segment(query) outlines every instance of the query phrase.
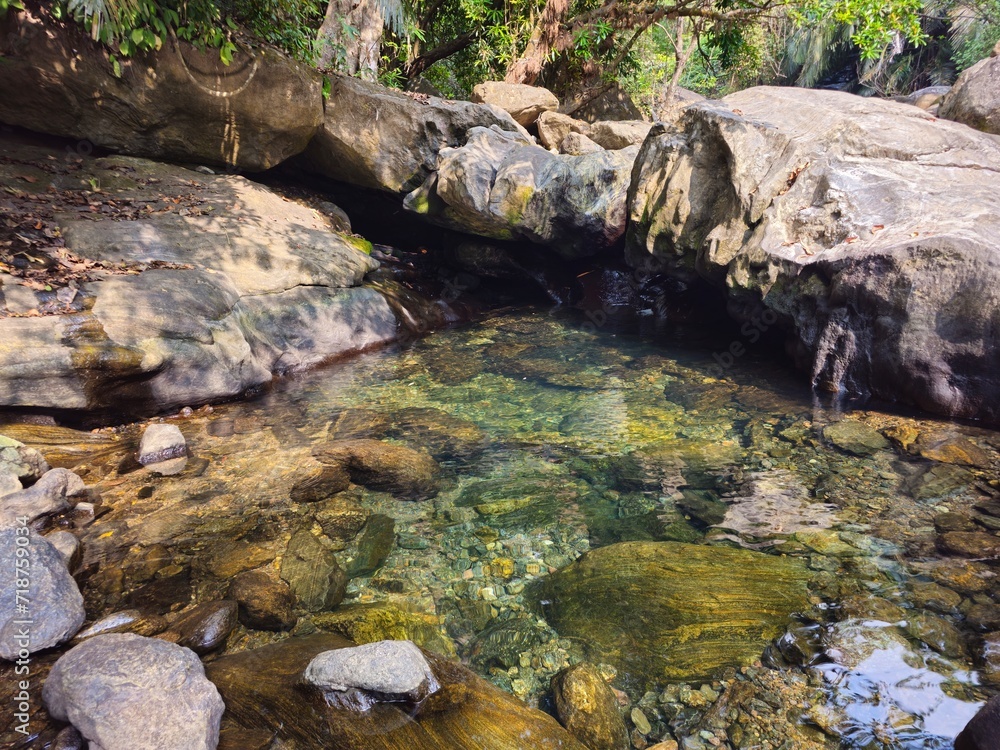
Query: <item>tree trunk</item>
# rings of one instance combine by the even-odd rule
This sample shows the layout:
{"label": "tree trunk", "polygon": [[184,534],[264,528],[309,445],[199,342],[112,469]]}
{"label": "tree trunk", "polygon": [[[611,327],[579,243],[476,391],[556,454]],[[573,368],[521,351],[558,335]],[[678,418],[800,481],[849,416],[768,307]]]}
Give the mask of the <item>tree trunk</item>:
{"label": "tree trunk", "polygon": [[570,0],[548,0],[533,29],[527,45],[522,55],[510,65],[505,77],[505,82],[514,83],[534,84],[541,73],[550,51],[557,49],[561,34],[561,25],[570,10]]}
{"label": "tree trunk", "polygon": [[363,78],[375,81],[377,77],[384,20],[377,0],[329,0],[324,20],[318,32],[320,47],[318,63],[319,67],[330,67],[352,75],[359,74]]}

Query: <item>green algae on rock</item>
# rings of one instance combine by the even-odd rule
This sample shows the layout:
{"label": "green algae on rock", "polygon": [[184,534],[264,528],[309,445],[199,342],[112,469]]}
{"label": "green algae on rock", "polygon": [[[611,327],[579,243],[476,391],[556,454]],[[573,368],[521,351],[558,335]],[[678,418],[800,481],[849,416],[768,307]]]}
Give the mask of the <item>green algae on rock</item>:
{"label": "green algae on rock", "polygon": [[645,691],[666,680],[692,680],[713,678],[726,667],[745,666],[758,658],[769,640],[781,633],[790,614],[808,608],[807,583],[811,575],[799,561],[743,550],[668,542],[626,542],[590,551],[571,565],[538,581],[529,590],[530,598],[561,636],[584,639],[604,660],[616,666],[630,688]]}

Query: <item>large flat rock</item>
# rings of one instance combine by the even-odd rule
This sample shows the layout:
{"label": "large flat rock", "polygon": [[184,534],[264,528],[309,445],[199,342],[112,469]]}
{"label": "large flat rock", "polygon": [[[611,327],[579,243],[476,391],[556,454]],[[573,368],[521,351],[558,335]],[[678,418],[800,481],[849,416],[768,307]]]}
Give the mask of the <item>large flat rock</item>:
{"label": "large flat rock", "polygon": [[907,402],[946,415],[1000,420],[1000,372],[996,359],[1000,314],[1000,139],[931,116],[916,108],[834,92],[761,87],[688,107],[677,128],[655,127],[640,152],[630,195],[629,261],[650,271],[706,280],[728,290],[730,312],[743,321],[769,320],[784,330],[791,352],[817,388]]}
{"label": "large flat rock", "polygon": [[[384,296],[360,284],[378,264],[361,250],[357,239],[337,232],[330,217],[239,176],[214,176],[128,157],[85,160],[78,173],[38,172],[37,201],[55,203],[97,184],[101,192],[88,192],[83,208],[72,211],[73,203],[51,209],[65,246],[52,252],[79,272],[71,288],[45,290],[24,286],[19,278],[0,271],[0,405],[76,410],[152,411],[231,397],[270,381],[274,374],[300,369],[394,339],[397,321]],[[32,174],[32,164],[45,163],[46,150],[18,146],[19,163],[0,168],[0,184],[24,186],[17,175]]]}

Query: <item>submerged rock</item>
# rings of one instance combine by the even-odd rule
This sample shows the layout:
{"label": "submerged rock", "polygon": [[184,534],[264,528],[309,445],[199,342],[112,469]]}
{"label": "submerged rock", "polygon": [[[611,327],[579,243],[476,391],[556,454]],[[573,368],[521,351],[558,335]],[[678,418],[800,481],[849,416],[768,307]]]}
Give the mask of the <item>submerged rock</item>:
{"label": "submerged rock", "polygon": [[227,716],[242,727],[268,729],[281,741],[308,748],[319,747],[352,750],[504,750],[583,750],[583,746],[547,715],[526,706],[517,699],[482,680],[460,664],[429,654],[423,655],[441,687],[416,709],[405,703],[377,703],[364,713],[328,703],[318,691],[303,691],[298,685],[303,671],[318,654],[355,645],[337,635],[319,634],[285,640],[281,643],[222,657],[206,666],[209,678],[217,685],[226,703]]}
{"label": "submerged rock", "polygon": [[188,648],[201,656],[223,646],[238,622],[238,606],[235,601],[227,600],[200,603],[172,623],[166,635],[168,640],[172,640],[175,635],[178,645]]}
{"label": "submerged rock", "polygon": [[626,216],[625,199],[637,150],[633,148],[578,156],[556,155],[518,135],[493,128],[473,128],[464,147],[443,149],[438,158],[438,168],[420,188],[410,193],[405,200],[406,208],[438,224],[461,231],[501,240],[520,239],[552,248],[559,255],[569,258],[593,256],[614,245],[624,235]]}
{"label": "submerged rock", "polygon": [[655,126],[642,147],[630,191],[627,255],[633,266],[689,280],[699,278],[727,290],[729,311],[742,322],[780,321],[797,362],[819,389],[873,395],[948,415],[1000,420],[1000,375],[990,354],[997,346],[993,317],[1000,313],[1000,263],[994,247],[1000,224],[1000,140],[942,120],[913,107],[830,91],[759,87],[686,108],[677,129]]}
{"label": "submerged rock", "polygon": [[303,683],[316,687],[323,693],[328,703],[365,711],[378,702],[401,702],[418,703],[439,689],[435,676],[419,648],[410,641],[385,640],[372,643],[322,652],[312,659],[302,675]]}
{"label": "submerged rock", "polygon": [[861,422],[846,419],[827,426],[823,430],[823,436],[839,448],[849,453],[860,456],[866,456],[888,448],[891,444],[878,431]]}
{"label": "submerged rock", "polygon": [[444,656],[456,656],[455,644],[442,632],[439,618],[433,615],[406,611],[393,604],[385,603],[344,606],[333,612],[320,613],[312,617],[313,624],[319,629],[339,634],[358,644],[364,644],[384,640],[403,640],[412,641],[422,648]]}
{"label": "submerged rock", "polygon": [[293,610],[295,600],[290,588],[284,581],[275,580],[262,571],[248,571],[233,578],[228,591],[228,598],[235,600],[239,606],[239,621],[249,627],[270,630],[282,630],[291,628],[297,620]]}
{"label": "submerged rock", "polygon": [[280,575],[288,583],[295,598],[305,610],[314,611],[333,609],[343,600],[346,588],[347,574],[340,568],[330,542],[324,537],[318,537],[306,528],[293,534],[282,558]]}
{"label": "submerged rock", "polygon": [[410,448],[376,440],[358,439],[354,440],[333,441],[317,446],[313,454],[323,463],[346,468],[353,482],[373,489],[386,491],[405,499],[422,500],[436,494],[439,486],[439,466],[428,454]]}
{"label": "submerged rock", "polygon": [[108,634],[94,637],[73,648],[57,661],[43,687],[43,698],[49,714],[56,720],[70,722],[93,746],[106,750],[133,750],[138,747],[154,750],[214,750],[218,743],[220,722],[225,707],[215,687],[207,680],[200,659],[190,650],[164,641],[131,634]]}
{"label": "submerged rock", "polygon": [[616,666],[625,686],[645,691],[666,681],[709,679],[728,666],[744,666],[759,658],[768,641],[784,631],[789,615],[807,608],[809,573],[800,561],[743,550],[668,542],[626,542],[590,551],[574,563],[536,582],[528,591],[531,601],[561,636],[578,638],[594,646],[595,656]]}
{"label": "submerged rock", "polygon": [[562,724],[590,750],[628,750],[630,744],[627,730],[614,693],[595,667],[586,663],[580,663],[557,674],[552,683],[557,713]]}
{"label": "submerged rock", "polygon": [[[28,528],[20,526],[0,529],[0,570],[8,571],[9,581],[0,588],[0,657],[12,662],[21,656],[56,646],[68,640],[79,631],[86,618],[83,598],[75,581],[68,571],[66,562],[60,552],[46,539],[32,531],[26,534],[18,533]],[[19,555],[18,550],[26,550],[26,556]]]}

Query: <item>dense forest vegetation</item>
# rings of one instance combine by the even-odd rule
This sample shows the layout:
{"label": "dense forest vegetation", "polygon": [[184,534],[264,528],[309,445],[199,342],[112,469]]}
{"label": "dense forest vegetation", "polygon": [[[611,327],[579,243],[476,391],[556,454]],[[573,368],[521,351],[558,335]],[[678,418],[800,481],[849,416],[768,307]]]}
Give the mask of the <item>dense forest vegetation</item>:
{"label": "dense forest vegetation", "polygon": [[[328,70],[347,72],[401,88],[424,87],[454,98],[464,97],[480,80],[495,79],[544,85],[564,97],[572,97],[617,80],[647,112],[655,114],[669,85],[680,85],[713,97],[758,83],[841,87],[860,93],[886,96],[910,92],[925,86],[951,83],[959,72],[981,58],[1000,40],[1000,0],[623,0],[327,0],[172,0],[59,0],[51,5],[54,15],[74,18],[111,49],[113,59],[157,48],[169,34],[219,50],[223,60],[230,58],[238,44],[254,41],[271,43],[301,60]],[[0,0],[1,15],[22,0]]]}

